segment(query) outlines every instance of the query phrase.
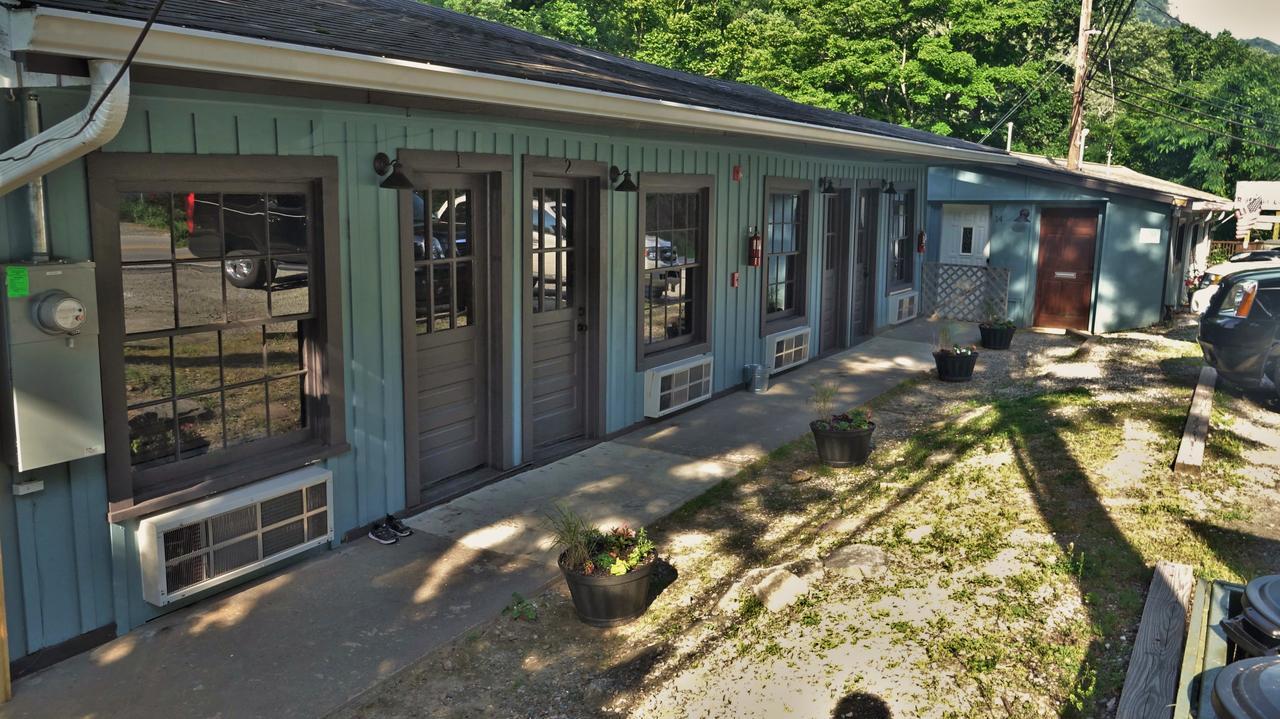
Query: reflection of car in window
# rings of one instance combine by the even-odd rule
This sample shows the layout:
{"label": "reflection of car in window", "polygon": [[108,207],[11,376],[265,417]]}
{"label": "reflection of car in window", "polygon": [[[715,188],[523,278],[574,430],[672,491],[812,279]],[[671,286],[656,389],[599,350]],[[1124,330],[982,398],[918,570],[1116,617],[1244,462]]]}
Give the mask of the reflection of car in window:
{"label": "reflection of car in window", "polygon": [[[562,218],[558,216],[559,203],[552,201],[539,203],[535,202],[531,209],[530,220],[532,231],[532,250],[548,250],[559,249],[562,237],[566,247],[571,244],[568,218]],[[532,284],[536,294],[541,294],[544,300],[567,299],[567,286],[572,280],[568,267],[549,264],[541,268],[534,266],[532,276]],[[543,255],[548,258],[554,255]]]}
{"label": "reflection of car in window", "polygon": [[[198,258],[224,258],[224,272],[229,283],[235,287],[264,289],[272,283],[281,269],[290,273],[289,284],[306,284],[308,231],[305,197],[299,194],[265,195],[266,222],[261,222],[264,212],[264,195],[223,194],[219,203],[219,195],[187,193],[184,198],[187,236],[178,242]],[[268,255],[283,257],[289,258],[266,260]]]}
{"label": "reflection of car in window", "polygon": [[[451,220],[453,225],[455,257],[469,257],[471,253],[469,233],[471,226],[469,219],[466,193],[452,197],[454,213],[452,219],[449,214],[449,201],[442,203],[430,213],[431,233],[429,246],[427,238],[427,212],[426,201],[422,193],[412,193],[413,222],[413,244],[414,260],[418,262],[447,259],[448,236]],[[435,307],[443,312],[446,319],[452,302],[449,286],[437,282],[433,288],[428,288],[431,276],[430,272],[416,272],[415,277],[418,318],[433,315],[433,309],[426,306],[425,298],[430,295]],[[458,273],[459,280],[456,295],[458,304],[457,311],[460,315],[469,312],[472,294],[471,273]]]}

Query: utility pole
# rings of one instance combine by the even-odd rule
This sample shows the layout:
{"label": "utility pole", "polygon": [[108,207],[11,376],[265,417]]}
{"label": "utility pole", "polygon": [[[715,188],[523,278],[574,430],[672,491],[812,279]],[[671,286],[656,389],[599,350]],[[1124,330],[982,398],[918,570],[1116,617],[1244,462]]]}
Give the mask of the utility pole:
{"label": "utility pole", "polygon": [[1083,151],[1081,140],[1085,95],[1085,84],[1088,66],[1088,42],[1091,31],[1093,0],[1082,0],[1072,101],[1072,110],[1070,122],[1067,168],[1071,170],[1077,170],[1081,164]]}

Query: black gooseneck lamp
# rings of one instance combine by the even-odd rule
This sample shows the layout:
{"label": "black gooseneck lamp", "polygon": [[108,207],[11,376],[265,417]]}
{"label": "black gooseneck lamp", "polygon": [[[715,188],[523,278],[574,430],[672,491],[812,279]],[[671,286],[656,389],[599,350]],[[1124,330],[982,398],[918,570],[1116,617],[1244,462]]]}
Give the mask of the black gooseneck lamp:
{"label": "black gooseneck lamp", "polygon": [[386,153],[378,152],[373,159],[373,168],[378,176],[386,175],[378,186],[384,189],[401,190],[414,190],[414,183],[404,174],[400,160],[392,160]]}
{"label": "black gooseneck lamp", "polygon": [[611,166],[609,174],[611,186],[614,191],[621,192],[638,192],[638,185],[633,181],[629,170],[621,170],[616,166]]}

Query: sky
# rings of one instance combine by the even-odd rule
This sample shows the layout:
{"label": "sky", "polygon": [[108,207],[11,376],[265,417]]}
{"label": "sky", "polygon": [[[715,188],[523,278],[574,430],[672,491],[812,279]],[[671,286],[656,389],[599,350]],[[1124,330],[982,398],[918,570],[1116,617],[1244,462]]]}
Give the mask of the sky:
{"label": "sky", "polygon": [[1223,29],[1228,30],[1238,38],[1262,37],[1280,44],[1280,0],[1169,0],[1171,13],[1184,21],[1201,29],[1215,34]]}

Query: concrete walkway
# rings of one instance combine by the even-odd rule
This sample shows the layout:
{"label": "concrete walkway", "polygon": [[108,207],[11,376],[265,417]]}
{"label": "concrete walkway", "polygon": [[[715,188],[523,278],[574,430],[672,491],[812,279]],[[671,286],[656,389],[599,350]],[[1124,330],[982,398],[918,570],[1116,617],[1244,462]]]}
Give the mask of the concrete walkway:
{"label": "concrete walkway", "polygon": [[563,459],[494,484],[408,520],[417,533],[389,548],[362,539],[248,586],[162,617],[105,645],[16,682],[14,700],[0,708],[0,717],[319,717],[335,709],[398,670],[500,612],[514,592],[534,594],[558,575],[543,518],[554,502],[563,502],[596,523],[643,525],[660,518],[753,460],[805,433],[810,418],[810,385],[827,378],[840,385],[839,405],[861,405],[932,364],[927,325],[902,328],[780,376],[766,395],[735,393]]}

